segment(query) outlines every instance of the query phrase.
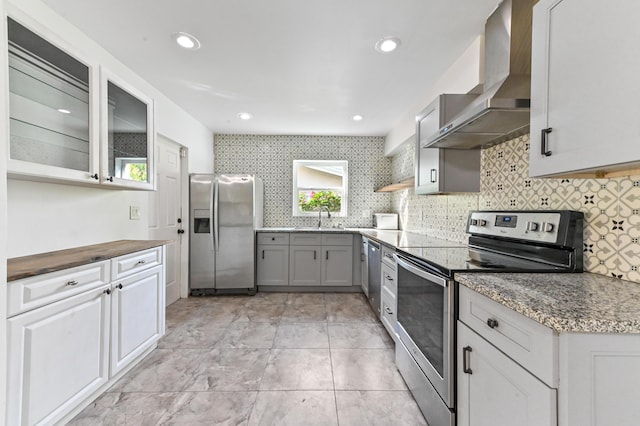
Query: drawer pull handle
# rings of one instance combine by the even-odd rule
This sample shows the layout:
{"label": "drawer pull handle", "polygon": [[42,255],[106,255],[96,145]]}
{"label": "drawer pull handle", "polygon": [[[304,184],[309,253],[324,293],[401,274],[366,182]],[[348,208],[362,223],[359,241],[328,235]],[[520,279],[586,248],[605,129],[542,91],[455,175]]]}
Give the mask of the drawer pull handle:
{"label": "drawer pull handle", "polygon": [[326,260],[330,259],[329,258],[329,252],[327,249],[326,254]]}
{"label": "drawer pull handle", "polygon": [[313,259],[316,260],[316,250],[314,250],[314,255]]}
{"label": "drawer pull handle", "polygon": [[392,315],[393,315],[393,311],[391,311],[389,307],[385,307],[385,310],[387,314]]}
{"label": "drawer pull handle", "polygon": [[487,318],[487,324],[491,329],[498,327],[499,324],[497,320],[489,318],[488,320]]}
{"label": "drawer pull handle", "polygon": [[137,265],[141,265],[146,263],[146,261],[144,260],[140,260],[135,264]]}
{"label": "drawer pull handle", "polygon": [[463,348],[463,372],[467,374],[472,374],[472,371],[470,367],[470,353],[472,352],[472,348],[469,346],[467,346]]}
{"label": "drawer pull handle", "polygon": [[69,281],[65,284],[68,286],[74,286],[79,284],[79,282],[75,280],[71,280],[73,281]]}
{"label": "drawer pull handle", "polygon": [[553,152],[548,149],[548,134],[552,132],[552,128],[550,126],[549,128],[543,129],[541,131],[541,155],[546,156],[551,156]]}
{"label": "drawer pull handle", "polygon": [[391,276],[387,275],[385,275],[385,279],[389,281],[393,281],[393,278]]}

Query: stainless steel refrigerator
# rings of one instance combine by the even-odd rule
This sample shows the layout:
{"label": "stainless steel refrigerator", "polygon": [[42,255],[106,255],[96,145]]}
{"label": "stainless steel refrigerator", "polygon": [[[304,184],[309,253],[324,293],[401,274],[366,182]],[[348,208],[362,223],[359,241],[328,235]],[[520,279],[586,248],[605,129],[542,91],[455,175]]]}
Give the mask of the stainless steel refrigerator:
{"label": "stainless steel refrigerator", "polygon": [[255,229],[263,225],[263,184],[261,179],[250,175],[229,175],[191,174],[190,179],[190,217],[191,221],[190,234],[189,278],[191,294],[204,294],[231,291],[255,292]]}

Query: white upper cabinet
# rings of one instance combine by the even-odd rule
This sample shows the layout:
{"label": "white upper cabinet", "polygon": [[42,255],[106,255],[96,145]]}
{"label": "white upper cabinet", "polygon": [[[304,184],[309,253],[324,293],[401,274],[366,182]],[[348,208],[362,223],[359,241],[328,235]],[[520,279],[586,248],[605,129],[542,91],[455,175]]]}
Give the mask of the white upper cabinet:
{"label": "white upper cabinet", "polygon": [[12,18],[8,18],[9,98],[10,133],[8,165],[10,175],[14,177],[32,178],[45,175],[54,179],[98,183],[98,151],[96,93],[94,86],[97,81],[97,70],[86,61],[77,59],[77,54],[71,55],[68,48],[62,49],[41,37]]}
{"label": "white upper cabinet", "polygon": [[640,169],[640,104],[637,100],[640,95],[640,56],[635,54],[640,34],[637,17],[640,13],[640,3],[632,0],[622,0],[614,4],[597,0],[542,0],[534,7],[533,26],[530,173],[533,177],[587,174],[598,176],[628,174],[629,170]]}
{"label": "white upper cabinet", "polygon": [[153,189],[153,173],[149,173],[153,168],[153,145],[154,139],[153,100],[105,69],[101,67],[101,127],[101,168],[101,176],[104,183],[141,189]]}
{"label": "white upper cabinet", "polygon": [[153,147],[154,141],[153,100],[97,64],[82,57],[70,45],[27,17],[8,17],[9,98],[10,137],[8,159],[8,175],[12,178],[99,186],[105,188],[119,188],[153,190]]}

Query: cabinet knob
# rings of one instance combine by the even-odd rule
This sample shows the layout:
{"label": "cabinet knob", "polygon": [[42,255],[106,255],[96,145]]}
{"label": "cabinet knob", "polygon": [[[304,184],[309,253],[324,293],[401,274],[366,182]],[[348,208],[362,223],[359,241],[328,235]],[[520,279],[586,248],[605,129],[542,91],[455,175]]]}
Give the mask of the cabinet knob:
{"label": "cabinet knob", "polygon": [[390,310],[390,308],[385,306],[385,310],[387,314],[392,315],[393,315],[393,311]]}
{"label": "cabinet knob", "polygon": [[144,260],[140,260],[135,264],[137,265],[141,265],[146,263],[146,261]]}
{"label": "cabinet knob", "polygon": [[490,318],[488,319],[487,320],[487,324],[491,329],[498,327],[499,324],[497,320]]}
{"label": "cabinet knob", "polygon": [[104,181],[113,182],[113,176],[110,176],[104,179],[106,180]]}
{"label": "cabinet knob", "polygon": [[122,283],[120,283],[115,287],[121,290],[123,287]]}
{"label": "cabinet knob", "polygon": [[179,234],[183,234],[186,232],[182,229],[178,229],[177,232]]}
{"label": "cabinet knob", "polygon": [[90,178],[97,180],[99,180],[99,175],[96,173],[92,175],[90,175]]}
{"label": "cabinet knob", "polygon": [[111,293],[111,290],[110,289],[106,289],[102,292],[104,293],[108,295],[112,294]]}

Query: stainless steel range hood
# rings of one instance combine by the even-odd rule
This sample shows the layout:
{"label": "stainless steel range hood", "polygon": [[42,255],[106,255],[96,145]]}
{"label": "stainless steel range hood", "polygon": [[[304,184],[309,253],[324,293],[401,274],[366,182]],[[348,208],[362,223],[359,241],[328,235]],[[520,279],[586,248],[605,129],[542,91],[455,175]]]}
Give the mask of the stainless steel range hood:
{"label": "stainless steel range hood", "polygon": [[476,98],[456,116],[439,129],[437,133],[427,139],[423,147],[470,149],[498,143],[529,132],[530,114],[531,36],[532,16],[532,9],[536,0],[504,0],[487,20],[485,30],[485,91]]}

